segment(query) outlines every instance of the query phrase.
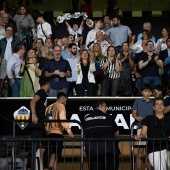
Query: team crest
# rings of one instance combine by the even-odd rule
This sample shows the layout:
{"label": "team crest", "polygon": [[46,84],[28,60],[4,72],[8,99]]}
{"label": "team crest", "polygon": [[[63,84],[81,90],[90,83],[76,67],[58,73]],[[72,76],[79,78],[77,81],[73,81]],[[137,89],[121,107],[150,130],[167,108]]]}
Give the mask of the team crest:
{"label": "team crest", "polygon": [[[24,106],[22,106],[22,107],[18,109],[18,110],[14,112],[14,116],[13,114],[15,120],[29,120],[30,116],[30,110],[29,110]],[[18,125],[22,130],[25,129],[25,128],[28,124],[28,122],[17,122]]]}

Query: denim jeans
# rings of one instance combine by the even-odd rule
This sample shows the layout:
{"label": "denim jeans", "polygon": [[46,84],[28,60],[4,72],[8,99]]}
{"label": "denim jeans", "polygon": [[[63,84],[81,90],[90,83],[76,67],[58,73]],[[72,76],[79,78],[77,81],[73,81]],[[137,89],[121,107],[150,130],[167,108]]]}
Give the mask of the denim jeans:
{"label": "denim jeans", "polygon": [[12,92],[11,98],[12,97],[19,97],[20,88],[21,80],[20,78],[16,78],[13,84],[12,83],[11,78],[9,82]]}
{"label": "denim jeans", "polygon": [[116,97],[118,89],[119,81],[120,83],[120,78],[116,78],[112,79],[108,78],[105,79],[104,77],[102,84],[102,88],[101,92],[102,96],[108,96],[109,94],[109,89],[110,91],[110,96],[115,97]]}
{"label": "denim jeans", "polygon": [[68,89],[66,88],[62,88],[64,89],[55,89],[57,90],[51,89],[49,90],[48,97],[57,97],[57,94],[60,92],[64,92],[66,95],[68,93]]}
{"label": "denim jeans", "polygon": [[149,84],[152,88],[153,90],[154,86],[162,84],[161,83],[161,78],[158,76],[146,76],[148,77],[143,77],[143,84]]}
{"label": "denim jeans", "polygon": [[142,96],[141,90],[143,83],[143,79],[144,78],[140,77],[136,79],[137,87],[138,93],[137,94],[138,96]]}

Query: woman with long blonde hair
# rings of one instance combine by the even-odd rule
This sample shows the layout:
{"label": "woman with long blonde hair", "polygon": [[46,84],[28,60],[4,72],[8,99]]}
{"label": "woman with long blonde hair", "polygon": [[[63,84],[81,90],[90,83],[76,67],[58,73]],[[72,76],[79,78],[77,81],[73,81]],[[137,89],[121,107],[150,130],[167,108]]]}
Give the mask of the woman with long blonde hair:
{"label": "woman with long blonde hair", "polygon": [[100,68],[100,64],[101,60],[105,58],[106,57],[102,54],[102,50],[100,44],[96,43],[94,43],[92,50],[93,51],[89,54],[94,55],[94,59],[96,70],[94,73],[96,84],[96,93],[99,97],[101,94],[101,86],[103,79],[104,74],[102,70]]}
{"label": "woman with long blonde hair", "polygon": [[32,50],[32,49],[28,51],[26,59],[26,62],[22,62],[22,66],[21,66],[19,74],[22,76],[21,84],[20,89],[20,97],[33,97],[37,91],[38,90],[40,89],[39,80],[40,75],[41,77],[42,72],[39,68],[39,64],[37,62],[37,58],[35,50]]}
{"label": "woman with long blonde hair", "polygon": [[79,57],[78,58],[74,71],[76,71],[78,75],[77,77],[76,86],[76,90],[77,96],[84,96],[85,94],[85,90],[87,90],[87,96],[93,96],[94,94],[95,84],[95,80],[93,72],[96,71],[94,60],[94,58],[93,57],[89,55],[88,51],[84,49],[85,50],[82,50]]}

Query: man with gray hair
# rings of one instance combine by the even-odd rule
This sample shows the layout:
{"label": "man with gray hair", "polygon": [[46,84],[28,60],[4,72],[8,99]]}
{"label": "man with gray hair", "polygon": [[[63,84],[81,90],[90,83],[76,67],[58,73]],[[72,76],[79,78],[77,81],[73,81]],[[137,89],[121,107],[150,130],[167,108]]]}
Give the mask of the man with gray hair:
{"label": "man with gray hair", "polygon": [[[152,27],[150,22],[145,22],[143,25],[143,30],[147,30],[151,32],[151,29]],[[138,33],[137,42],[141,40],[142,40],[142,33],[140,33],[139,35]],[[154,36],[152,36],[151,40],[155,42],[156,42],[156,40]]]}
{"label": "man with gray hair", "polygon": [[60,92],[64,92],[66,95],[68,91],[68,83],[66,79],[66,78],[70,78],[72,75],[71,67],[70,66],[69,62],[61,57],[61,53],[62,49],[61,46],[57,45],[55,47],[54,45],[53,53],[54,55],[52,60],[47,60],[44,67],[45,75],[45,77],[49,78],[50,86],[50,88],[48,96],[51,97],[57,97],[57,94]]}
{"label": "man with gray hair", "polygon": [[101,47],[102,50],[102,54],[105,56],[107,56],[107,49],[110,45],[108,41],[104,40],[104,35],[102,31],[98,31],[96,34],[96,41],[95,39],[94,43],[98,43]]}

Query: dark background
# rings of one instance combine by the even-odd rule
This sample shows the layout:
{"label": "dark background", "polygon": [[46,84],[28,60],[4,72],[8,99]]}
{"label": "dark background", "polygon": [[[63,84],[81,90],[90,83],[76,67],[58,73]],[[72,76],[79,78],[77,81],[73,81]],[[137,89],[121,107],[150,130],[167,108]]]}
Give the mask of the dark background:
{"label": "dark background", "polygon": [[[85,98],[69,98],[67,102],[66,108],[67,112],[67,117],[68,121],[71,118],[72,114],[77,114],[81,122],[83,125],[84,117],[87,113],[91,112],[91,110],[84,109],[84,112],[82,108],[92,107],[95,101],[100,99],[96,98],[87,98],[83,97]],[[10,98],[6,99],[0,98],[0,106],[1,110],[0,114],[6,117],[11,120],[14,120],[13,115],[13,113],[17,110],[22,106],[23,106],[27,107],[30,111],[30,102],[31,98],[27,99],[20,98],[14,99]],[[137,98],[101,98],[102,100],[106,102],[107,106],[113,108],[117,106],[132,106],[134,101]],[[13,130],[13,126],[12,122],[8,121],[3,118],[0,117],[0,135],[12,135]],[[122,114],[129,128],[130,128],[130,118],[131,110],[125,111],[117,111],[113,110],[115,111],[109,111],[107,112],[112,114],[114,118],[118,115],[116,114]],[[18,125],[16,125],[16,135],[27,135],[28,133],[28,129],[27,127],[23,130],[20,129]],[[126,130],[122,127],[120,127],[120,134],[124,135],[125,134],[129,134],[130,136],[130,130],[128,129]],[[72,127],[73,133],[78,134],[80,134],[80,131],[78,127]],[[56,99],[54,99],[48,98],[48,106],[56,101]],[[80,109],[81,106],[81,111]]]}

